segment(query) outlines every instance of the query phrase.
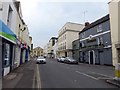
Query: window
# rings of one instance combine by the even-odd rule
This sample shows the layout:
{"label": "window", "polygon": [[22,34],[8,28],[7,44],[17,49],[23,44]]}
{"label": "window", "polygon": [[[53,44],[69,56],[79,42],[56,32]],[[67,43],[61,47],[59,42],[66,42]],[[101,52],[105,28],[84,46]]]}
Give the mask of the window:
{"label": "window", "polygon": [[83,39],[84,37],[85,39],[85,32],[84,32],[81,34]]}
{"label": "window", "polygon": [[101,32],[102,30],[102,25],[98,25],[97,30],[97,32]]}
{"label": "window", "polygon": [[103,38],[102,37],[98,37],[98,45],[102,45],[103,43]]}
{"label": "window", "polygon": [[12,13],[13,11],[10,5],[9,7],[7,20],[7,24],[10,28],[12,21],[11,22],[12,19]]}
{"label": "window", "polygon": [[65,50],[66,48],[66,41],[65,43]]}
{"label": "window", "polygon": [[86,46],[85,45],[83,41],[81,44],[82,44],[82,47]]}
{"label": "window", "polygon": [[4,59],[4,66],[6,66],[10,65],[10,45],[9,44],[5,44],[5,48]]}

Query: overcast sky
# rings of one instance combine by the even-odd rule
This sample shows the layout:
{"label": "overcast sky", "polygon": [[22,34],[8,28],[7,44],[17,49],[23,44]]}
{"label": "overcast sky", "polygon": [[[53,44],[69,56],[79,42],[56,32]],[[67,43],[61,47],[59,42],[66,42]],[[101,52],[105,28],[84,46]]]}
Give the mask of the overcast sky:
{"label": "overcast sky", "polygon": [[[33,38],[33,42],[34,46],[35,47],[39,46],[43,48],[47,43],[52,36],[58,36],[58,32],[66,22],[72,22],[77,23],[84,24],[84,21],[89,21],[90,23],[104,16],[109,13],[109,8],[107,3],[111,0],[19,0],[17,1],[21,1],[22,12],[24,21],[25,21],[28,26],[30,34]],[[84,11],[85,13],[85,18],[84,15]]]}

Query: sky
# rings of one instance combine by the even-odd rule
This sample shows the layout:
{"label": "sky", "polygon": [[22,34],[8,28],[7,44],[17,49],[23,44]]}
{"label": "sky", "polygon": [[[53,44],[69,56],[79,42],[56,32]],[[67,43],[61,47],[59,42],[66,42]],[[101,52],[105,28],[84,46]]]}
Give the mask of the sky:
{"label": "sky", "polygon": [[23,17],[24,20],[28,26],[30,34],[31,35],[33,39],[33,43],[34,47],[35,47],[39,46],[43,48],[48,42],[49,41],[51,37],[56,37],[58,36],[58,32],[66,22],[72,22],[77,23],[84,24],[84,22],[89,21],[90,23],[95,21],[100,18],[108,14],[109,12],[108,2],[111,0],[17,0],[21,2],[21,5]]}

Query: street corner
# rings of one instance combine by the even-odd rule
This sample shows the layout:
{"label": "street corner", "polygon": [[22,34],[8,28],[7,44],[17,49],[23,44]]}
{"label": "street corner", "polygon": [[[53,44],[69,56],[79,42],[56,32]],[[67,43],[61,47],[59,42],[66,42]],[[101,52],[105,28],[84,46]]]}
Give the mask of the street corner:
{"label": "street corner", "polygon": [[11,73],[7,75],[2,79],[7,80],[12,80],[16,78],[17,74],[18,73]]}

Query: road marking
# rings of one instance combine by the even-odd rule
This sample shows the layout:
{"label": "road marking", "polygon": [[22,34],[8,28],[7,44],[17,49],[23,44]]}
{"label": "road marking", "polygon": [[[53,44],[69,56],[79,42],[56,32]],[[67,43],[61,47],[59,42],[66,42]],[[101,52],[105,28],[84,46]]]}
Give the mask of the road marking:
{"label": "road marking", "polygon": [[114,79],[112,78],[111,78],[107,77],[109,78],[105,77],[107,78],[103,77],[99,77],[96,79],[100,79],[98,80],[103,79],[103,80],[110,79]]}
{"label": "road marking", "polygon": [[34,68],[34,74],[33,79],[33,83],[32,87],[35,88],[35,80],[36,70]]}
{"label": "road marking", "polygon": [[98,79],[92,76],[82,72],[76,71],[74,71],[85,76],[89,77],[93,79],[98,80]]}
{"label": "road marking", "polygon": [[38,63],[37,65],[37,88],[40,89],[41,87],[41,83],[40,74],[38,66]]}
{"label": "road marking", "polygon": [[90,71],[88,72],[99,75],[110,78],[114,78],[114,77],[103,74]]}

